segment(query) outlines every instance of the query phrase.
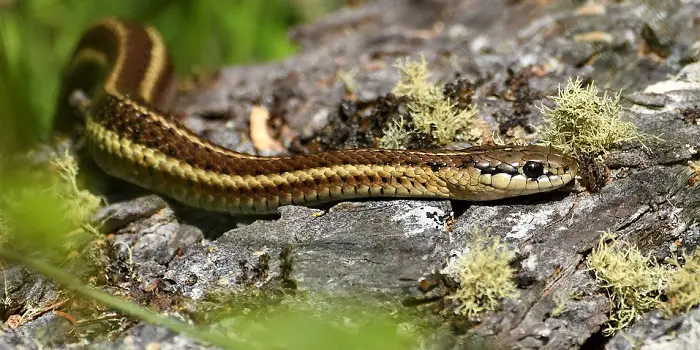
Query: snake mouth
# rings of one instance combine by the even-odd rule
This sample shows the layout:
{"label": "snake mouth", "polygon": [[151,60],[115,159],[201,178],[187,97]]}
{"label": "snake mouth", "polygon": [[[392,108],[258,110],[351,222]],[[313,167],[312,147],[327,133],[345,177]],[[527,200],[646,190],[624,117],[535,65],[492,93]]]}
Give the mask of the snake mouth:
{"label": "snake mouth", "polygon": [[480,169],[479,180],[480,184],[490,187],[494,190],[505,191],[512,191],[515,195],[547,191],[561,187],[573,180],[577,171],[577,166],[564,164],[556,162],[528,161],[521,165],[519,164],[499,164],[496,168]]}
{"label": "snake mouth", "polygon": [[536,178],[531,178],[521,175],[502,174],[490,175],[488,174],[480,175],[479,180],[481,184],[500,190],[519,191],[534,191],[536,192],[550,190],[563,186],[571,181],[574,177],[569,174],[557,175],[543,175]]}

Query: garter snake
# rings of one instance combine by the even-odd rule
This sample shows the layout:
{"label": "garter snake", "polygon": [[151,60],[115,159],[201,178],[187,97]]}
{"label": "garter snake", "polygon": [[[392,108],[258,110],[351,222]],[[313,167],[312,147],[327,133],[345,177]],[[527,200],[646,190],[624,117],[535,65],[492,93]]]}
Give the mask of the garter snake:
{"label": "garter snake", "polygon": [[[202,139],[174,118],[162,112],[170,101],[173,91],[172,66],[157,30],[114,18],[107,18],[91,27],[81,38],[64,73],[54,129],[62,133],[82,124],[88,152],[97,165],[109,174],[192,206],[210,210],[234,213],[274,213],[279,206],[292,204],[306,205],[352,198],[382,197],[445,198],[460,200],[492,200],[553,190],[566,184],[575,177],[578,167],[574,160],[550,148],[535,146],[472,148],[455,151],[430,151],[375,149],[354,149],[281,157],[266,157],[238,153]],[[83,118],[68,118],[65,105],[69,95],[77,89],[90,93],[91,101]]]}

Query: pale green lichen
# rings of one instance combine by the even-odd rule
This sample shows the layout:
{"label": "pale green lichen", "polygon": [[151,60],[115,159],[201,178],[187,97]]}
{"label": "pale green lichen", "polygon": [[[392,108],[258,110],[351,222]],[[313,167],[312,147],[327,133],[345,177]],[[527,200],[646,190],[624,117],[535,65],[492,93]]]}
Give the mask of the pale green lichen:
{"label": "pale green lichen", "polygon": [[454,279],[459,283],[459,287],[454,294],[448,297],[455,300],[458,305],[457,312],[471,319],[478,318],[484,311],[496,311],[503,299],[516,297],[518,294],[513,276],[515,271],[510,265],[510,261],[514,258],[514,254],[497,238],[487,240],[482,238],[478,230],[473,229],[473,244],[467,252],[449,262],[443,272]]}
{"label": "pale green lichen", "polygon": [[77,179],[78,169],[77,161],[66,152],[62,155],[52,155],[50,162],[51,170],[35,168],[18,170],[16,174],[6,173],[2,183],[8,190],[0,194],[0,208],[3,223],[0,224],[0,240],[36,251],[45,249],[47,255],[60,256],[63,252],[74,254],[86,242],[100,236],[97,231],[89,222],[91,215],[102,205],[103,200],[87,191],[79,188]]}
{"label": "pale green lichen", "polygon": [[358,91],[358,87],[355,78],[359,71],[357,68],[353,68],[349,70],[339,70],[336,74],[336,81],[340,81],[344,84],[346,92],[353,95]]}
{"label": "pale green lichen", "polygon": [[416,133],[407,127],[403,116],[399,116],[395,119],[389,121],[387,125],[383,131],[384,135],[379,142],[379,147],[389,149],[403,149],[406,143],[410,138],[411,134]]}
{"label": "pale green lichen", "polygon": [[664,304],[662,309],[670,316],[676,315],[680,313],[687,312],[692,308],[700,303],[700,249],[696,249],[690,256],[684,256],[685,263],[682,268],[677,258],[673,258],[673,263],[678,269],[671,274],[668,280],[668,285],[666,290],[666,294],[668,301]]}
{"label": "pale green lichen", "polygon": [[437,145],[446,145],[458,139],[462,134],[467,132],[477,112],[475,104],[466,109],[459,109],[456,102],[444,95],[443,88],[430,82],[431,75],[424,57],[422,55],[419,63],[413,62],[408,58],[403,62],[399,60],[395,65],[399,73],[399,78],[395,87],[392,92],[398,96],[406,96],[409,100],[406,105],[413,122],[409,124],[399,120],[400,126],[390,123],[384,131],[384,136],[379,144],[392,145],[400,144],[408,138],[401,135],[401,130],[416,131],[433,137]]}
{"label": "pale green lichen", "polygon": [[549,96],[556,103],[554,108],[543,105],[539,108],[546,120],[540,132],[544,144],[556,148],[579,159],[583,154],[596,156],[603,153],[612,146],[618,143],[628,141],[637,141],[641,143],[645,136],[638,131],[633,123],[623,121],[623,112],[619,102],[621,94],[617,93],[612,97],[605,92],[599,97],[597,88],[593,83],[583,88],[580,78],[569,80],[565,88],[559,88],[558,96]]}
{"label": "pale green lichen", "polygon": [[88,221],[90,217],[103,203],[103,199],[85,190],[81,190],[78,185],[77,180],[79,168],[76,159],[67,151],[62,155],[55,155],[51,160],[51,165],[55,167],[59,176],[63,181],[59,182],[54,188],[55,193],[64,200],[66,216],[71,219],[74,223],[82,225]]}
{"label": "pale green lichen", "polygon": [[553,299],[556,304],[550,313],[552,317],[557,317],[568,311],[568,305],[567,307],[568,302],[574,298],[574,293],[566,293],[560,292],[555,294],[554,292]]}
{"label": "pale green lichen", "polygon": [[587,266],[593,272],[598,283],[607,292],[610,303],[610,314],[607,328],[603,331],[605,335],[611,335],[617,331],[625,328],[634,322],[643,313],[661,306],[661,296],[667,282],[668,271],[649,258],[645,256],[634,246],[618,240],[612,233],[604,232],[601,236],[598,246],[592,251],[587,260]]}
{"label": "pale green lichen", "polygon": [[[671,265],[676,269],[669,269],[661,266],[648,257],[643,256],[636,247],[620,241],[611,233],[604,232],[598,245],[588,257],[588,266],[607,293],[610,301],[610,320],[603,334],[610,335],[630,325],[643,313],[658,308],[668,316],[674,316],[688,311],[700,303],[700,250],[696,250],[693,254],[671,259]],[[685,264],[681,266],[680,260],[684,260]]]}

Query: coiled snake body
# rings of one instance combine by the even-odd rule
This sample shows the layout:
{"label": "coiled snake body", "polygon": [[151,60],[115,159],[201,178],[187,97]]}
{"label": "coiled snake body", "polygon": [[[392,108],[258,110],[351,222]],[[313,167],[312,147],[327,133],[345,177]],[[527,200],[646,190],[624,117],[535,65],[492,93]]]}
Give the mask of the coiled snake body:
{"label": "coiled snake body", "polygon": [[55,126],[56,130],[66,132],[75,127],[77,118],[69,118],[66,106],[69,94],[78,89],[91,93],[92,99],[83,122],[88,151],[99,167],[109,174],[199,208],[232,213],[274,213],[279,206],[291,204],[307,205],[344,199],[371,197],[400,197],[445,198],[460,200],[491,200],[548,191],[561,187],[573,179],[579,167],[574,160],[552,149],[539,146],[475,148],[456,151],[425,151],[374,149],[357,149],[284,157],[264,157],[238,153],[211,143],[199,137],[179,122],[160,111],[166,107],[172,94],[172,67],[160,36],[155,30],[113,18],[107,18],[89,29],[81,39],[65,71]]}

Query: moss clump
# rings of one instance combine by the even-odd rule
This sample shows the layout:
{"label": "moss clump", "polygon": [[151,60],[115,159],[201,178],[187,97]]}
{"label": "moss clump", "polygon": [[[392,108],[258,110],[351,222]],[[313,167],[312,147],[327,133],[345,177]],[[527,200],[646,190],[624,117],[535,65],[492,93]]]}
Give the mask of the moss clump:
{"label": "moss clump", "polygon": [[605,92],[602,97],[598,96],[598,88],[592,84],[585,87],[581,87],[581,82],[579,78],[575,80],[570,79],[564,89],[559,88],[558,96],[549,96],[557,105],[553,108],[543,105],[539,108],[545,118],[545,124],[540,131],[544,145],[550,145],[578,158],[584,154],[589,155],[600,155],[616,143],[627,141],[641,141],[645,136],[638,132],[634,124],[622,121],[622,111],[619,102],[620,94],[618,93],[611,97]]}
{"label": "moss clump", "polygon": [[396,96],[406,96],[409,100],[407,107],[413,122],[409,123],[402,120],[388,126],[384,131],[384,136],[380,142],[380,147],[401,145],[405,138],[404,133],[419,132],[431,136],[438,145],[445,145],[454,141],[471,126],[472,121],[476,115],[476,108],[473,104],[467,109],[457,108],[457,102],[445,95],[442,87],[429,82],[430,75],[425,58],[421,55],[421,63],[416,63],[407,59],[403,62],[399,61],[395,64],[400,76],[393,92]]}
{"label": "moss clump", "polygon": [[67,216],[76,224],[83,225],[88,221],[90,217],[104,202],[102,198],[94,195],[88,191],[80,189],[77,182],[77,178],[79,169],[76,159],[67,151],[62,155],[55,155],[51,161],[51,165],[56,168],[59,176],[63,180],[54,186],[55,193],[65,202],[64,208]]}
{"label": "moss clump", "polygon": [[601,235],[599,244],[588,257],[587,263],[588,267],[594,274],[599,283],[607,292],[610,302],[610,317],[608,326],[604,331],[604,335],[611,335],[617,331],[630,325],[643,313],[651,310],[661,305],[660,299],[668,277],[668,271],[657,264],[649,258],[642,255],[640,251],[635,247],[620,241],[611,233],[606,232]]}
{"label": "moss clump", "polygon": [[674,265],[679,268],[669,277],[666,293],[668,300],[663,306],[663,310],[670,316],[676,315],[683,312],[687,312],[693,307],[700,303],[700,249],[696,249],[691,255],[685,257],[686,263],[682,268],[677,259],[674,259]]}
{"label": "moss clump", "polygon": [[458,301],[457,313],[470,318],[478,318],[482,312],[496,310],[503,298],[512,298],[518,295],[513,277],[515,270],[508,265],[514,257],[513,253],[497,238],[488,241],[475,237],[474,244],[469,251],[449,262],[447,266],[443,272],[452,277],[459,283],[459,289],[450,298]]}

